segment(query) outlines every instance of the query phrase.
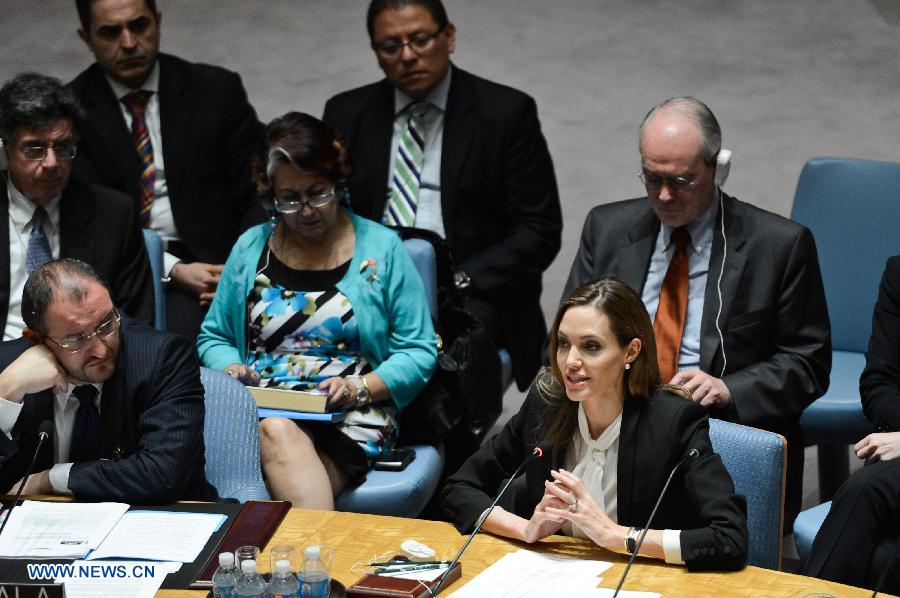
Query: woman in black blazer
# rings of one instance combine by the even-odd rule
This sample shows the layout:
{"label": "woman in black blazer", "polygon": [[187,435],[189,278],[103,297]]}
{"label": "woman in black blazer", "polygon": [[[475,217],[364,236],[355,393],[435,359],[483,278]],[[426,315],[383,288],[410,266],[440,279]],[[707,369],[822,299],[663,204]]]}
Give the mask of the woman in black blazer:
{"label": "woman in black blazer", "polygon": [[444,509],[461,532],[471,530],[505,480],[542,440],[549,441],[554,449],[530,461],[483,524],[486,531],[531,543],[560,531],[589,539],[610,550],[625,552],[646,521],[673,466],[694,448],[700,456],[685,462],[674,479],[641,548],[640,554],[686,565],[690,569],[738,569],[745,564],[747,553],[746,500],[735,493],[732,481],[709,441],[707,412],[680,388],[660,384],[653,328],[640,297],[631,288],[614,278],[579,286],[560,306],[550,334],[551,365],[540,373],[519,412],[448,480],[441,495]]}

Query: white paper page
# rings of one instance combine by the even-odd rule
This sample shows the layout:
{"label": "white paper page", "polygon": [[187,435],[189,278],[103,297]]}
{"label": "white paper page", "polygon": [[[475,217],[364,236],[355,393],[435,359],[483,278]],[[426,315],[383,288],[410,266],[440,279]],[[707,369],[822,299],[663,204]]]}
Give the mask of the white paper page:
{"label": "white paper page", "polygon": [[14,509],[9,522],[0,540],[0,558],[80,558],[99,545],[127,510],[129,505],[120,503],[72,503],[27,501]]}
{"label": "white paper page", "polygon": [[506,555],[451,595],[456,598],[463,598],[488,596],[497,597],[545,598],[547,596],[572,596],[593,595],[600,580],[600,575],[611,567],[612,563],[594,560],[574,559],[542,554],[524,550],[520,550]]}
{"label": "white paper page", "polygon": [[88,560],[115,558],[126,558],[165,561],[193,562],[198,556],[212,534],[227,517],[221,514],[153,511],[130,511],[124,515],[116,526],[97,549],[88,556]]}
{"label": "white paper page", "polygon": [[53,581],[65,584],[66,598],[153,598],[159,589],[168,573],[178,571],[182,563],[172,562],[110,561],[74,561],[71,571],[72,575],[68,577],[58,577]]}

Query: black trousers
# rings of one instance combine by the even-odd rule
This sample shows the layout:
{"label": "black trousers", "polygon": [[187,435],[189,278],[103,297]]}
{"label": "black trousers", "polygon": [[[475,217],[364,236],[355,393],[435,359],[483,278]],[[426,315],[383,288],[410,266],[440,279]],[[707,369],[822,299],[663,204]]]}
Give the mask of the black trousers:
{"label": "black trousers", "polygon": [[895,594],[900,593],[900,558],[898,554],[898,537],[900,533],[900,458],[870,464],[853,474],[839,489],[834,498],[831,509],[816,537],[805,570],[806,575],[855,586],[873,589],[883,573],[887,576],[879,591]]}

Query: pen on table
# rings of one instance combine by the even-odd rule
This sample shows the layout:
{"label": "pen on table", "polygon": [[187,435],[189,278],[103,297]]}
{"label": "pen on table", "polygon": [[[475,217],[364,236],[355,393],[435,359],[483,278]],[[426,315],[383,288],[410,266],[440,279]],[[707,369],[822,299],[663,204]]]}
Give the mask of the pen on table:
{"label": "pen on table", "polygon": [[421,565],[449,565],[450,561],[443,560],[441,561],[428,560],[424,561],[398,561],[376,562],[369,563],[369,566],[376,567],[410,566]]}
{"label": "pen on table", "polygon": [[376,568],[375,572],[376,574],[387,573],[403,573],[416,572],[439,569],[446,567],[447,564],[420,564],[409,566],[411,565],[392,566]]}

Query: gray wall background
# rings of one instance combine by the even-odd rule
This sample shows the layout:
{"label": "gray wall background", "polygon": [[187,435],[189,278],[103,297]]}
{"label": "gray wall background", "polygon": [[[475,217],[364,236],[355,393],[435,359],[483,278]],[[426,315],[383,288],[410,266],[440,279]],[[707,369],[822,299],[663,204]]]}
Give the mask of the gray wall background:
{"label": "gray wall background", "polygon": [[[636,125],[650,106],[671,95],[691,94],[708,103],[722,123],[725,147],[734,150],[734,165],[727,189],[732,195],[787,216],[797,178],[808,157],[826,155],[897,160],[900,112],[897,94],[900,77],[900,3],[895,0],[669,0],[491,0],[479,1],[446,0],[449,16],[459,29],[455,64],[483,76],[519,88],[535,97],[556,167],[565,218],[563,249],[545,276],[544,309],[552,314],[576,248],[583,219],[591,206],[641,194],[635,135]],[[381,75],[365,34],[363,0],[161,0],[163,49],[191,60],[223,65],[240,73],[262,120],[296,109],[319,115],[326,99],[335,93],[377,79]],[[92,60],[76,33],[77,17],[72,0],[0,0],[0,80],[23,70],[35,70],[70,80]]]}

